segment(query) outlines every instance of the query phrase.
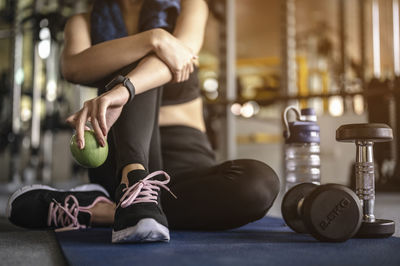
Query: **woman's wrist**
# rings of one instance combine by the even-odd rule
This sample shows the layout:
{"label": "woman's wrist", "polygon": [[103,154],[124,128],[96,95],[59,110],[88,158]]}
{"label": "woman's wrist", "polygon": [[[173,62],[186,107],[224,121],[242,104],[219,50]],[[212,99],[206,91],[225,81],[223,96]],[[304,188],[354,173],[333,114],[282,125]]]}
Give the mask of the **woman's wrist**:
{"label": "woman's wrist", "polygon": [[116,86],[112,89],[112,91],[114,94],[115,92],[118,98],[118,102],[122,103],[122,105],[124,105],[129,101],[130,95],[129,90],[121,84],[120,84]]}

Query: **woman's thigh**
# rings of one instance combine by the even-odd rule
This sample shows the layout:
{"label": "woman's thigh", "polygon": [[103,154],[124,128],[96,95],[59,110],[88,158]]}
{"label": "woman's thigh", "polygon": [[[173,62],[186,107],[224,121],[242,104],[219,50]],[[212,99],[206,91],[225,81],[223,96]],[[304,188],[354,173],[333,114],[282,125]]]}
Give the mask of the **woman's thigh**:
{"label": "woman's thigh", "polygon": [[214,153],[209,142],[206,134],[197,129],[185,126],[165,126],[160,127],[161,145],[161,150],[163,165],[163,169],[173,177],[172,183],[174,181],[174,177],[178,175],[179,173],[199,168],[207,168],[216,165]]}

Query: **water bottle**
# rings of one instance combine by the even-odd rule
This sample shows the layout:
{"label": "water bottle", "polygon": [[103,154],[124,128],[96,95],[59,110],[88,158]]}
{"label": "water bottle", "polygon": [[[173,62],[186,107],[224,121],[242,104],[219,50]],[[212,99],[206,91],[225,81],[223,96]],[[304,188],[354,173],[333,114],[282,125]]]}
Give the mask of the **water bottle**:
{"label": "water bottle", "polygon": [[[283,113],[283,120],[285,127],[284,135],[285,141],[285,179],[286,183],[285,187],[286,191],[298,184],[306,182],[310,182],[319,185],[320,181],[320,128],[316,122],[317,120],[315,110],[312,108],[301,109],[301,113],[295,106],[288,106]],[[293,111],[296,115],[296,120],[289,122],[287,116],[289,111]]]}

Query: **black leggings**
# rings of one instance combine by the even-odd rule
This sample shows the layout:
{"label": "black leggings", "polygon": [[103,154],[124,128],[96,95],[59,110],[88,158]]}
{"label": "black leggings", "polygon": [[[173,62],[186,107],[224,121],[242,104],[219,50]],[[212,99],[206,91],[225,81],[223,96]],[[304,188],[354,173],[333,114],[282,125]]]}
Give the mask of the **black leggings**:
{"label": "black leggings", "polygon": [[160,102],[161,89],[155,89],[136,96],[132,102],[125,106],[120,117],[112,129],[108,138],[110,150],[106,163],[95,169],[90,169],[89,174],[91,182],[101,184],[114,196],[116,186],[120,183],[121,170],[127,163],[140,163],[151,172],[156,170],[163,169],[171,176],[170,188],[179,199],[174,198],[166,192],[161,194],[161,203],[166,214],[170,228],[179,229],[213,230],[234,228],[259,219],[264,216],[273,203],[279,191],[279,180],[273,170],[264,163],[254,160],[235,160],[217,164],[206,135],[202,132],[193,128],[182,126],[158,127],[158,114]]}
{"label": "black leggings", "polygon": [[186,229],[200,229],[213,230],[234,228],[259,219],[267,213],[279,191],[279,181],[274,171],[267,165],[259,161],[246,159],[227,161],[221,164],[216,164],[212,150],[205,134],[193,128],[183,126],[161,127],[162,156],[164,163],[164,168],[171,176],[170,188],[178,197],[177,201],[166,192],[162,194],[162,204],[171,228]]}

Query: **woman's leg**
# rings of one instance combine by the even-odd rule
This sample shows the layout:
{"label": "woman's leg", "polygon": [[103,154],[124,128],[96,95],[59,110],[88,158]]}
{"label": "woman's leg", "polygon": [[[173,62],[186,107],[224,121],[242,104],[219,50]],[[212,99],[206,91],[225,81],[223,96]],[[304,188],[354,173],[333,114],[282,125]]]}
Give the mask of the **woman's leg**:
{"label": "woman's leg", "polygon": [[167,216],[170,228],[181,229],[206,230],[214,230],[235,228],[259,219],[263,217],[272,205],[279,191],[279,180],[275,172],[267,165],[259,161],[253,160],[233,160],[214,166],[182,172],[173,176],[173,182],[169,188],[177,195],[178,199],[171,198],[167,193],[162,194],[162,202],[164,210]]}
{"label": "woman's leg", "polygon": [[158,88],[139,95],[128,105],[124,107],[120,117],[108,134],[109,154],[104,164],[97,168],[89,169],[89,178],[92,183],[96,183],[102,185],[109,193],[111,198],[115,199],[115,191],[121,181],[122,170],[124,166],[132,164],[139,164],[145,169],[151,172],[162,168],[158,124],[158,114],[161,98],[162,89]]}
{"label": "woman's leg", "polygon": [[117,177],[116,175],[115,146],[112,134],[114,132],[110,131],[107,139],[109,147],[109,151],[108,156],[105,162],[100,166],[96,168],[89,168],[88,171],[89,179],[90,183],[98,184],[105,188],[109,194],[111,199],[115,200],[115,191],[117,187],[120,182],[120,177]]}
{"label": "woman's leg", "polygon": [[179,126],[160,127],[161,138],[162,156],[164,168],[171,176],[170,188],[177,195],[178,199],[171,198],[167,193],[162,193],[162,203],[171,228],[212,230],[234,228],[261,218],[271,206],[279,191],[279,180],[273,170],[264,163],[254,160],[238,160],[230,161],[220,164],[216,164],[213,151],[206,135],[202,132],[191,127]]}
{"label": "woman's leg", "polygon": [[169,241],[169,233],[167,219],[161,207],[159,195],[160,176],[149,177],[149,166],[153,169],[157,167],[161,167],[161,161],[157,161],[159,158],[160,149],[158,141],[158,116],[161,97],[161,89],[153,89],[137,96],[132,102],[125,105],[123,111],[112,129],[115,148],[115,156],[117,176],[121,178],[121,183],[117,188],[115,192],[115,197],[117,205],[115,212],[112,235],[112,243],[131,242],[140,242]]}
{"label": "woman's leg", "polygon": [[[136,96],[134,100],[126,105],[116,123],[112,128],[114,145],[116,149],[115,155],[117,173],[121,174],[124,168],[133,164],[138,165],[140,170],[141,169],[149,170],[149,159],[150,149],[152,150],[152,154],[156,154],[157,147],[153,147],[151,148],[152,140],[157,137],[158,125],[158,116],[161,97],[161,88],[157,88],[146,92]],[[152,165],[156,164],[161,166],[161,162],[152,162]],[[157,143],[153,143],[153,145],[157,145]]]}
{"label": "woman's leg", "polygon": [[[106,161],[101,167],[89,170],[89,175],[91,182],[98,183],[104,186],[116,203],[119,204],[126,188],[131,186],[147,176],[148,172],[162,169],[160,150],[158,120],[158,115],[161,98],[162,88],[158,88],[136,96],[132,102],[125,106],[119,118],[109,133],[108,137],[109,147],[109,155]],[[97,209],[95,213],[100,215],[94,215],[98,220],[106,218],[108,222],[112,221],[113,225],[113,242],[135,241],[136,237],[142,239],[142,236],[138,236],[132,228],[138,227],[138,223],[144,219],[153,219],[159,223],[155,226],[167,226],[167,221],[163,212],[157,204],[149,203],[135,204],[124,208],[120,207],[111,209],[108,206]],[[153,232],[158,233],[157,229],[151,224],[142,222],[141,225]],[[166,234],[164,229],[161,240],[154,237],[150,241],[164,240]],[[143,169],[136,172],[135,169]],[[142,229],[138,231],[146,232]]]}

